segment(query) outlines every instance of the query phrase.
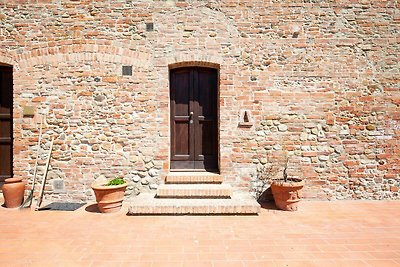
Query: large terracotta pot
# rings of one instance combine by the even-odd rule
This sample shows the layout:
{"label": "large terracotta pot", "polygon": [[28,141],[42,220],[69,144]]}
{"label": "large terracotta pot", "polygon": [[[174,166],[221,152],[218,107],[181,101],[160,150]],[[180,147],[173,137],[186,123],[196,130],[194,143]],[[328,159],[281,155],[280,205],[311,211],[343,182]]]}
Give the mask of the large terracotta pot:
{"label": "large terracotta pot", "polygon": [[289,211],[296,211],[298,208],[298,203],[301,198],[301,190],[304,185],[304,181],[299,179],[288,179],[288,181],[286,182],[280,180],[272,182],[271,187],[272,193],[277,207],[282,210]]}
{"label": "large terracotta pot", "polygon": [[105,186],[94,183],[91,186],[95,194],[99,210],[103,213],[110,213],[119,211],[121,209],[125,191],[129,183],[125,183],[120,185]]}
{"label": "large terracotta pot", "polygon": [[2,187],[2,190],[5,202],[5,206],[8,208],[16,208],[20,206],[23,202],[25,188],[25,184],[22,180],[21,178],[7,178],[4,183]]}

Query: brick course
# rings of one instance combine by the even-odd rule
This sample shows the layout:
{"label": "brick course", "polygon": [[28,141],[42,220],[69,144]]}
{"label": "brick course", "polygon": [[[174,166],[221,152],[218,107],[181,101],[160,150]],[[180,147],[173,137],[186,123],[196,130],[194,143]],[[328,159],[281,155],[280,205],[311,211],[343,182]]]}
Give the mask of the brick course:
{"label": "brick course", "polygon": [[[96,177],[121,175],[132,181],[128,193],[156,190],[168,172],[170,151],[169,106],[169,67],[184,66],[199,66],[218,67],[220,75],[219,101],[220,137],[220,170],[226,182],[244,190],[254,191],[259,185],[255,175],[267,155],[285,149],[291,154],[290,174],[306,178],[305,196],[309,198],[330,199],[400,199],[400,134],[399,43],[398,39],[400,15],[397,1],[317,1],[311,4],[299,1],[113,1],[0,0],[0,62],[14,66],[14,175],[32,180],[34,166],[39,116],[46,115],[47,121],[39,162],[42,168],[51,136],[57,135],[48,184],[62,180],[66,186],[55,193],[50,185],[47,194],[53,198],[81,200],[94,199],[89,185]],[[238,127],[241,110],[250,110],[255,126],[248,128]],[[35,106],[35,118],[22,117],[23,106]],[[133,67],[133,76],[122,76],[122,68],[126,65]],[[148,22],[154,23],[154,31],[145,31]]]}

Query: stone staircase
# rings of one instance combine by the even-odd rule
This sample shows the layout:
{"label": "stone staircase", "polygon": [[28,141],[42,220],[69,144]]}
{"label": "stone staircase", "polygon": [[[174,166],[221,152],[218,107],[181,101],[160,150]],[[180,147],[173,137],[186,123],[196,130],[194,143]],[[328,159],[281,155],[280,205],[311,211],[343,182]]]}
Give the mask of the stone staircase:
{"label": "stone staircase", "polygon": [[156,194],[152,193],[143,193],[132,199],[128,211],[128,215],[184,215],[188,214],[199,215],[208,215],[229,214],[233,215],[248,214],[258,214],[260,210],[260,206],[250,194],[245,192],[234,192],[230,184],[223,184],[223,177],[218,174],[206,172],[172,172],[166,176],[165,184],[159,186]]}

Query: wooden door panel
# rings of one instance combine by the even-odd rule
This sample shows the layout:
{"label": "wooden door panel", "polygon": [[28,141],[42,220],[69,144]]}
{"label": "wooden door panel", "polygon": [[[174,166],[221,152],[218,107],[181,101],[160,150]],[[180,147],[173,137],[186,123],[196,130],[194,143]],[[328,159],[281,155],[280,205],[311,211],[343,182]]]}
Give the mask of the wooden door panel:
{"label": "wooden door panel", "polygon": [[199,68],[198,73],[198,91],[196,92],[197,100],[195,105],[197,104],[197,111],[195,135],[195,160],[200,161],[197,165],[204,169],[216,170],[218,166],[218,150],[217,111],[217,72],[215,69]]}
{"label": "wooden door panel", "polygon": [[197,138],[196,141],[198,140],[197,147],[198,145],[199,149],[197,156],[199,157],[199,160],[203,158],[207,155],[215,155],[215,152],[217,147],[217,143],[215,138],[209,138],[216,135],[215,134],[216,129],[214,121],[201,121],[199,124],[198,130],[198,134],[200,138]]}
{"label": "wooden door panel", "polygon": [[8,118],[12,113],[12,68],[6,67],[0,67],[0,115],[7,115]]}
{"label": "wooden door panel", "polygon": [[11,147],[8,143],[4,144],[0,143],[0,156],[1,154],[0,163],[0,177],[10,177],[11,171],[12,162],[11,159],[11,154],[12,152]]}
{"label": "wooden door panel", "polygon": [[190,106],[190,72],[186,71],[182,71],[184,72],[179,72],[174,74],[175,91],[174,98],[175,103],[174,104],[174,116],[189,116],[190,110],[189,112]]}
{"label": "wooden door panel", "polygon": [[218,170],[218,153],[217,155],[218,148],[217,143],[217,138],[211,138],[216,135],[216,126],[214,121],[203,120],[199,122],[199,125],[197,130],[196,147],[197,148],[196,159],[199,163],[197,168],[208,170]]}
{"label": "wooden door panel", "polygon": [[213,69],[195,67],[197,68],[184,68],[171,70],[170,79],[171,89],[170,93],[171,97],[171,169],[186,169],[191,170],[195,169],[218,170],[218,150],[217,107],[217,70]]}
{"label": "wooden door panel", "polygon": [[12,79],[12,67],[0,67],[0,180],[2,181],[4,178],[11,177],[13,173],[12,170],[12,166],[13,158],[12,154],[13,142],[13,129],[12,117],[13,119],[12,111],[13,101],[12,96],[13,92],[12,87],[13,84]]}
{"label": "wooden door panel", "polygon": [[190,145],[189,138],[186,137],[190,135],[189,125],[187,121],[182,122],[176,121],[175,124],[175,156],[182,160],[184,159],[188,160],[190,155]]}
{"label": "wooden door panel", "polygon": [[[192,160],[191,152],[193,149],[191,143],[191,132],[192,130],[190,126],[190,112],[192,95],[191,88],[191,72],[187,69],[181,69],[178,71],[171,73],[171,129],[172,143],[171,152],[173,161],[182,162]],[[179,168],[183,168],[179,164]]]}
{"label": "wooden door panel", "polygon": [[9,139],[12,133],[11,132],[11,126],[12,128],[11,121],[9,120],[1,120],[0,123],[0,139],[3,138],[7,138]]}
{"label": "wooden door panel", "polygon": [[198,102],[198,116],[204,116],[211,117],[216,119],[217,111],[217,93],[216,95],[217,87],[217,79],[216,70],[212,69],[200,69],[198,73],[198,90],[197,95],[198,99],[197,104]]}

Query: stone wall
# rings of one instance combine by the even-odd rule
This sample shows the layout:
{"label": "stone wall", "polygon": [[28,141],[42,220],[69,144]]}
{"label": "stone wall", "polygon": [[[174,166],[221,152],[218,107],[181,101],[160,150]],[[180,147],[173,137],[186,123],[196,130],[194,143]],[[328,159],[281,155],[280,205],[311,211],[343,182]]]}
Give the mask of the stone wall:
{"label": "stone wall", "polygon": [[[306,178],[305,197],[323,199],[400,199],[400,137],[399,35],[400,11],[396,1],[275,1],[118,1],[0,0],[0,62],[14,66],[14,175],[32,179],[40,117],[47,116],[39,162],[42,169],[51,137],[56,138],[46,195],[56,199],[88,200],[94,198],[89,184],[99,176],[123,176],[132,181],[129,193],[155,189],[169,170],[170,139],[169,118],[169,67],[199,65],[219,68],[220,170],[226,181],[243,190],[253,191],[258,183],[255,178],[258,166],[265,164],[266,155],[285,150],[290,152],[291,174]],[[249,111],[253,127],[238,127],[240,112]],[[24,106],[34,106],[37,114],[32,118],[23,116]],[[132,66],[133,76],[122,76],[122,66]],[[149,23],[155,25],[151,31]]]}

